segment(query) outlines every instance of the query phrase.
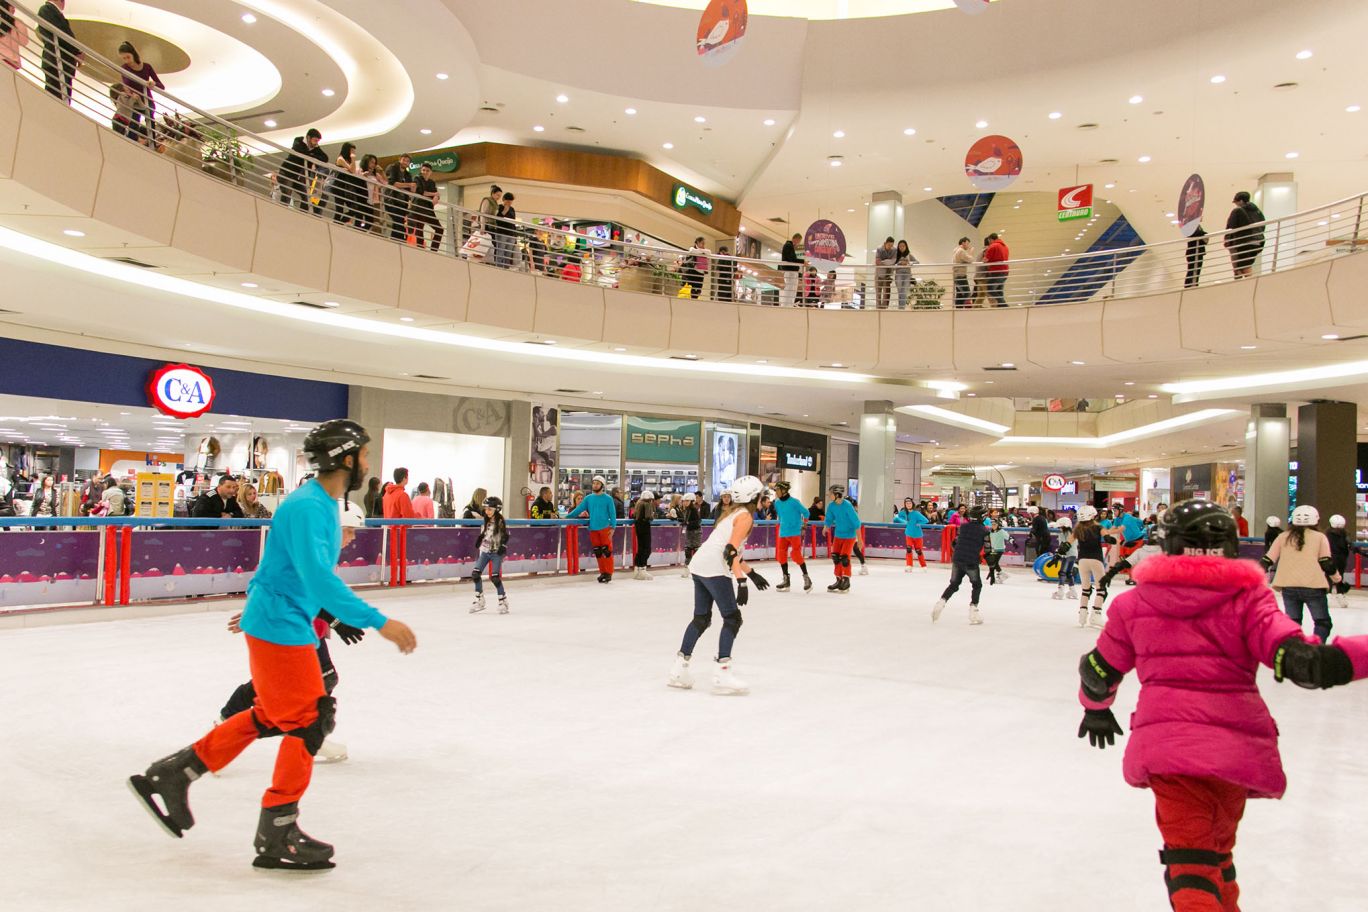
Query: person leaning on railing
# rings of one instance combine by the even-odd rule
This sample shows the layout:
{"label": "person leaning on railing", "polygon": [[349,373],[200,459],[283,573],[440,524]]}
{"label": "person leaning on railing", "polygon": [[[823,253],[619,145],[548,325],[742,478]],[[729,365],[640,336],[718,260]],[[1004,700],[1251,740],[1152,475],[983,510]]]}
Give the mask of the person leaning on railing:
{"label": "person leaning on railing", "polygon": [[790,240],[783,245],[781,256],[782,264],[777,268],[783,273],[784,285],[781,295],[780,304],[784,306],[793,306],[797,296],[803,259],[797,255],[797,246],[802,240],[802,234],[795,233]]}
{"label": "person leaning on railing", "polygon": [[122,77],[122,84],[132,98],[131,125],[142,133],[151,144],[156,144],[155,121],[156,109],[152,89],[153,85],[165,92],[165,87],[152,65],[143,61],[134,45],[126,40],[118,48],[119,57],[127,74]]}
{"label": "person leaning on railing", "polygon": [[[319,166],[327,164],[327,154],[319,147],[322,137],[321,131],[311,127],[303,137],[296,137],[293,142],[291,154],[287,156],[280,170],[279,179],[281,202],[288,206],[297,199],[298,208],[303,211],[309,211],[311,203],[312,183],[318,173],[325,170]],[[313,206],[314,213],[321,212],[321,206]]]}
{"label": "person leaning on railing", "polygon": [[412,203],[409,213],[410,230],[415,238],[417,247],[423,247],[425,240],[425,226],[432,226],[431,250],[435,251],[439,250],[444,236],[444,229],[435,212],[435,204],[440,199],[436,183],[432,178],[432,169],[429,163],[424,162],[414,183],[416,196],[412,198]]}
{"label": "person leaning on railing", "polygon": [[385,192],[385,205],[390,224],[390,236],[392,240],[405,241],[407,236],[407,214],[409,207],[409,198],[402,191],[413,193],[416,189],[416,183],[411,174],[411,156],[407,153],[402,153],[397,161],[391,163],[385,170],[385,178],[390,190]]}
{"label": "person leaning on railing", "polygon": [[83,55],[76,45],[59,36],[74,38],[74,32],[64,12],[65,0],[47,0],[39,10],[38,17],[42,23],[39,27],[39,36],[43,43],[42,62],[46,88],[49,93],[70,105],[72,98],[72,86],[76,71],[83,59]]}

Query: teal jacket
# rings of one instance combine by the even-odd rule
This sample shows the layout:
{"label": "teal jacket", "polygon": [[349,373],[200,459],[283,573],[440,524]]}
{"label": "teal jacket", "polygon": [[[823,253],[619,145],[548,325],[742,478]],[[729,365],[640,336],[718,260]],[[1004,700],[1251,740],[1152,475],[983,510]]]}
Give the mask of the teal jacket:
{"label": "teal jacket", "polygon": [[924,537],[923,528],[929,522],[926,516],[917,509],[909,510],[904,509],[898,512],[894,520],[903,523],[905,527],[905,538],[920,539]]}
{"label": "teal jacket", "polygon": [[791,496],[787,498],[779,498],[775,500],[774,506],[779,523],[779,537],[791,537],[801,535],[803,524],[810,519],[810,511],[799,500]]}
{"label": "teal jacket", "polygon": [[834,501],[826,508],[824,525],[833,530],[834,537],[844,539],[855,538],[862,523],[855,509],[848,500]]}
{"label": "teal jacket", "polygon": [[617,511],[616,504],[611,495],[604,493],[593,493],[586,496],[579,506],[569,512],[568,517],[587,515],[588,519],[588,527],[590,531],[597,531],[615,528],[617,519]]}

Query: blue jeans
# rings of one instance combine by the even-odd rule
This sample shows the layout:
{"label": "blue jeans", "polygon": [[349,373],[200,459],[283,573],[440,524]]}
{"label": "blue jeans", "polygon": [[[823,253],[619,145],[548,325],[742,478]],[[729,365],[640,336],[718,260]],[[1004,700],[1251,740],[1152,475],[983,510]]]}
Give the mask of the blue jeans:
{"label": "blue jeans", "polygon": [[735,637],[741,621],[741,613],[736,603],[733,579],[729,576],[705,577],[693,575],[695,601],[694,619],[686,629],[680,651],[684,656],[692,656],[696,643],[711,622],[712,609],[715,604],[724,621],[719,637],[718,657],[722,659],[730,658]]}
{"label": "blue jeans", "polygon": [[1323,643],[1327,643],[1332,626],[1332,622],[1328,606],[1328,589],[1288,587],[1282,590],[1282,597],[1286,614],[1300,626],[1303,619],[1303,607],[1309,609],[1314,623],[1314,634],[1321,639]]}
{"label": "blue jeans", "polygon": [[481,593],[483,588],[481,575],[486,566],[491,566],[490,579],[500,597],[505,595],[501,572],[504,556],[490,552],[480,552],[472,576],[476,593]]}

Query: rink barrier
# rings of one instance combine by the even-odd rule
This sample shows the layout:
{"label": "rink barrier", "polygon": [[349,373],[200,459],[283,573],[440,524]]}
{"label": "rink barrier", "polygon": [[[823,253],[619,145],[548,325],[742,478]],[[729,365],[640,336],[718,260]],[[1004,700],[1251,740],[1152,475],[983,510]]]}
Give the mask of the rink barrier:
{"label": "rink barrier", "polygon": [[[136,517],[0,517],[0,558],[0,613],[182,600],[210,596],[239,596],[245,593],[262,555],[271,520],[167,519],[152,522]],[[402,587],[423,582],[451,582],[469,579],[477,555],[480,520],[393,520],[369,519],[339,556],[338,573],[350,586]],[[584,520],[508,520],[511,538],[503,572],[509,577],[524,574],[577,575],[594,565]],[[905,533],[902,524],[865,523],[859,534],[868,559],[906,560]],[[648,567],[679,567],[683,561],[685,530],[673,520],[654,521]],[[957,527],[925,526],[922,550],[928,562],[949,563]],[[746,546],[746,558],[757,561],[774,559],[777,542],[777,521],[759,520]],[[627,521],[619,521],[612,540],[616,566],[631,567],[636,532]],[[1025,566],[1038,555],[1027,551],[1028,528],[1013,528],[1003,566]],[[818,523],[807,526],[808,559],[830,556],[830,532]],[[1353,587],[1362,588],[1364,542],[1354,544]],[[1241,557],[1257,559],[1264,553],[1263,539],[1241,539]],[[712,533],[711,521],[701,528],[704,540]]]}

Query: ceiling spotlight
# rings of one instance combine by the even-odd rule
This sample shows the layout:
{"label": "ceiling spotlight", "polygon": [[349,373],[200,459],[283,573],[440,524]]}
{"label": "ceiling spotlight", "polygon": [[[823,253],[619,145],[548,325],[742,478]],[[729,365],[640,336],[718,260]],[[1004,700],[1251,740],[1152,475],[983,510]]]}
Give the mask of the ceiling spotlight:
{"label": "ceiling spotlight", "polygon": [[1285,153],[1285,159],[1295,159],[1299,157],[1299,153],[1294,151]]}
{"label": "ceiling spotlight", "polygon": [[420,134],[425,135],[431,135],[432,130],[428,128],[420,128]]}
{"label": "ceiling spotlight", "polygon": [[624,113],[629,116],[633,116],[637,113],[637,109],[633,108],[634,107],[630,107],[625,109]]}
{"label": "ceiling spotlight", "polygon": [[1321,334],[1321,339],[1329,341],[1338,340],[1340,337],[1340,335],[1336,333]]}
{"label": "ceiling spotlight", "polygon": [[1149,394],[1148,397],[1150,399],[1155,399],[1159,398],[1157,394]]}
{"label": "ceiling spotlight", "polygon": [[1240,348],[1247,351],[1257,349],[1257,345],[1241,345]]}
{"label": "ceiling spotlight", "polygon": [[241,287],[249,289],[254,289],[258,287],[258,283],[250,282],[242,282]]}
{"label": "ceiling spotlight", "polygon": [[911,136],[915,135],[917,131],[913,128],[910,127],[903,130],[903,134],[907,136]]}
{"label": "ceiling spotlight", "polygon": [[1310,58],[1313,56],[1313,52],[1309,49],[1305,49],[1300,51],[1295,55],[1297,60],[1305,60]]}
{"label": "ceiling spotlight", "polygon": [[1141,104],[1144,100],[1143,96],[1139,95],[1132,95],[1128,100],[1130,104],[1135,105]]}
{"label": "ceiling spotlight", "polygon": [[76,238],[80,238],[85,236],[84,232],[74,229],[63,229],[63,234],[69,237]]}
{"label": "ceiling spotlight", "polygon": [[850,208],[846,211],[849,213],[854,213],[856,210],[852,208]]}
{"label": "ceiling spotlight", "polygon": [[335,91],[330,88],[324,88],[321,93],[325,97],[332,97],[335,95]]}
{"label": "ceiling spotlight", "polygon": [[1346,106],[1345,111],[1348,113],[1357,113],[1361,111],[1361,106],[1357,104]]}
{"label": "ceiling spotlight", "polygon": [[1057,120],[1062,118],[1062,112],[1056,112],[1048,113],[1048,118],[1052,120]]}
{"label": "ceiling spotlight", "polygon": [[667,142],[662,144],[662,148],[668,150],[672,150],[674,147],[673,143]]}
{"label": "ceiling spotlight", "polygon": [[400,322],[411,323],[415,321],[415,318],[408,316],[404,316],[399,318]]}
{"label": "ceiling spotlight", "polygon": [[1143,164],[1148,163],[1152,160],[1150,155],[1143,155],[1138,158],[1138,162]]}
{"label": "ceiling spotlight", "polygon": [[763,121],[763,125],[768,126],[773,126],[777,123],[773,118],[768,118]]}
{"label": "ceiling spotlight", "polygon": [[843,130],[837,130],[833,132],[833,138],[839,139],[844,138],[846,134]]}
{"label": "ceiling spotlight", "polygon": [[263,121],[263,125],[268,128],[274,128],[278,126],[277,121],[272,119],[268,119]]}
{"label": "ceiling spotlight", "polygon": [[626,352],[628,350],[624,347],[615,347],[613,350],[620,353],[622,352]]}
{"label": "ceiling spotlight", "polygon": [[436,79],[444,81],[449,78],[449,74],[440,72],[436,74]]}
{"label": "ceiling spotlight", "polygon": [[988,122],[985,120],[980,120],[975,123],[975,127],[978,129],[983,129],[988,126]]}
{"label": "ceiling spotlight", "polygon": [[243,14],[241,17],[241,21],[249,25],[257,23],[257,17],[249,12]]}
{"label": "ceiling spotlight", "polygon": [[1003,362],[999,365],[1003,368],[1007,368],[1009,369],[1015,367],[1015,364],[1011,362]]}
{"label": "ceiling spotlight", "polygon": [[927,186],[923,188],[924,193],[925,192],[932,192],[933,187]]}
{"label": "ceiling spotlight", "polygon": [[1115,183],[1108,183],[1104,185],[1105,189],[1114,189],[1116,185]]}
{"label": "ceiling spotlight", "polygon": [[706,117],[700,115],[694,117],[694,122],[700,124],[706,123]]}
{"label": "ceiling spotlight", "polygon": [[1226,77],[1223,75],[1217,74],[1219,75],[1213,75],[1210,79],[1211,84],[1221,84],[1226,81]]}
{"label": "ceiling spotlight", "polygon": [[837,158],[838,159],[831,159],[829,163],[831,167],[839,167],[843,164],[842,160]]}
{"label": "ceiling spotlight", "polygon": [[1073,360],[1069,364],[1076,366],[1084,366],[1086,362],[1078,360]]}
{"label": "ceiling spotlight", "polygon": [[1134,381],[1127,381],[1123,383],[1123,385],[1128,386],[1133,386],[1135,385]]}
{"label": "ceiling spotlight", "polygon": [[555,100],[559,103],[563,104],[568,103],[569,99],[567,95],[563,94],[558,94]]}

